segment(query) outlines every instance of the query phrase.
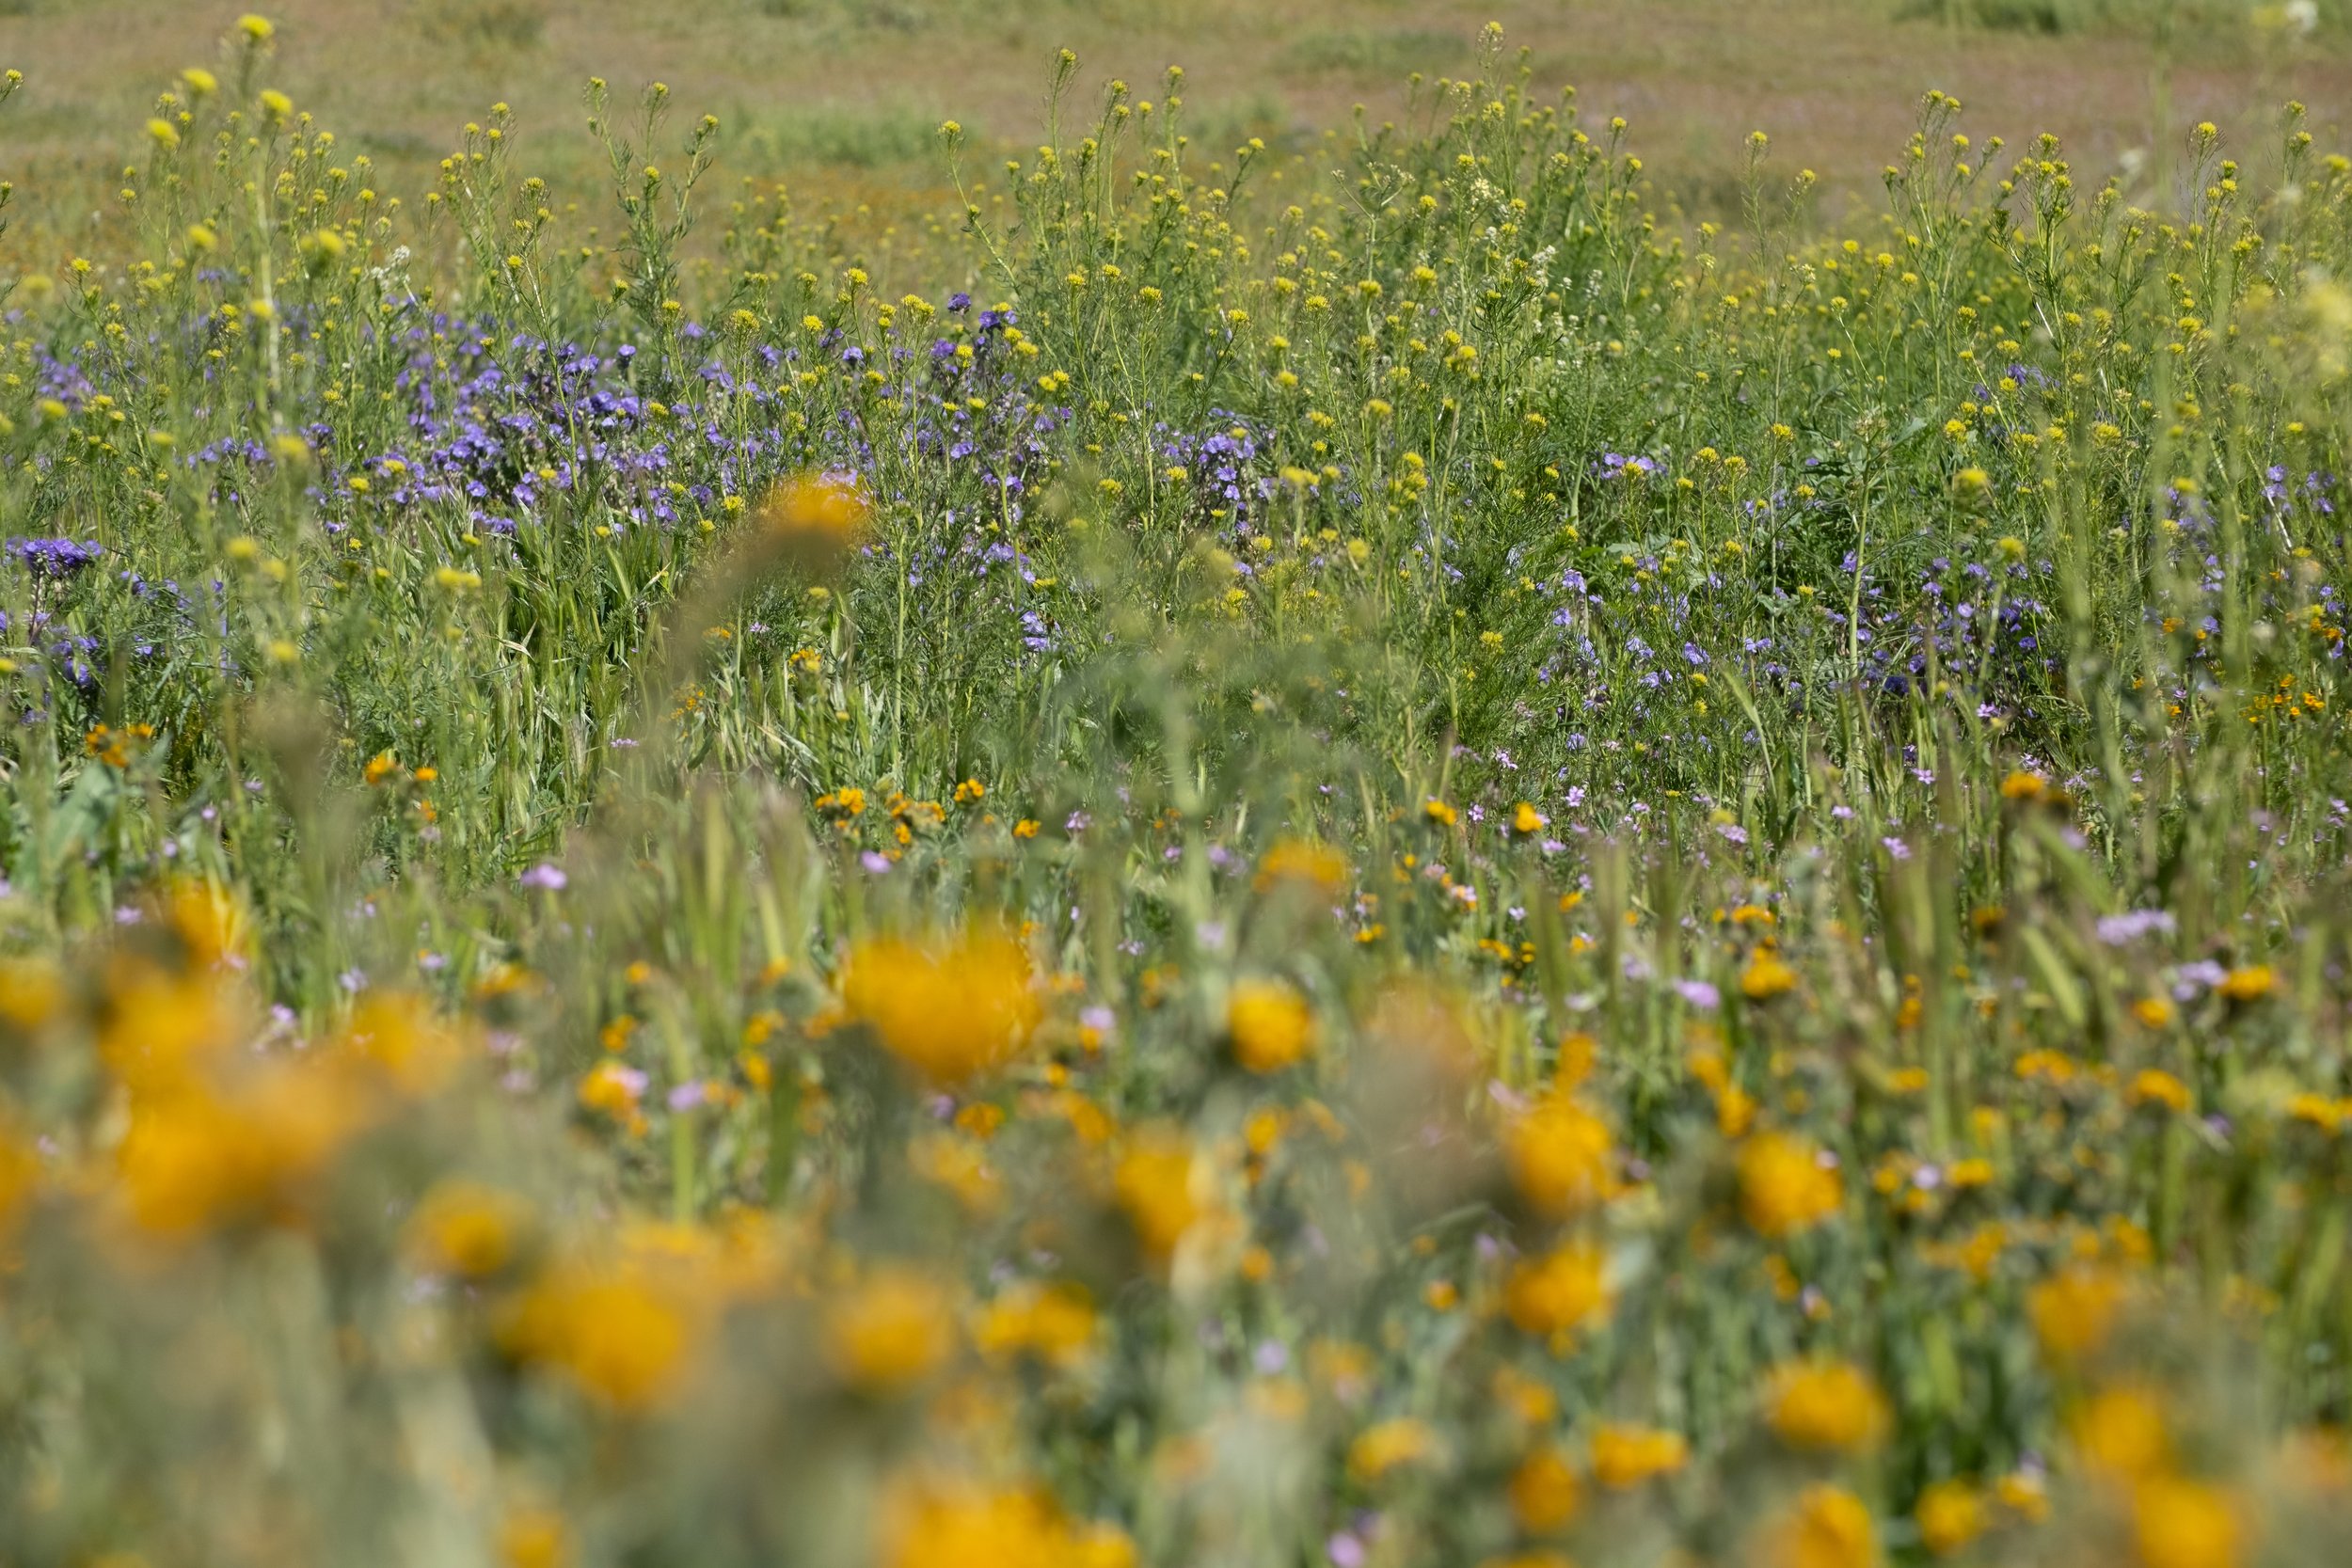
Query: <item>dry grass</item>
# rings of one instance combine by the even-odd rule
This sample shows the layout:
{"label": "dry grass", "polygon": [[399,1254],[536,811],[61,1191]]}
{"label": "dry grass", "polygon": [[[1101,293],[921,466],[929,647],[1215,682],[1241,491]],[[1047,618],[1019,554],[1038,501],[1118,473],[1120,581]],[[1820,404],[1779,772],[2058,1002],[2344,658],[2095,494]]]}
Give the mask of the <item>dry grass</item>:
{"label": "dry grass", "polygon": [[[729,124],[724,161],[732,173],[788,177],[812,195],[905,209],[932,203],[938,173],[927,129],[950,114],[982,135],[1022,145],[1033,139],[1049,52],[1067,43],[1094,76],[1153,84],[1171,61],[1187,67],[1190,107],[1204,136],[1342,124],[1359,103],[1377,118],[1401,107],[1405,72],[1462,71],[1481,24],[1500,19],[1544,85],[1576,84],[1587,114],[1625,114],[1654,166],[1703,201],[1721,192],[1750,128],[1772,131],[1778,157],[1819,168],[1834,186],[1866,183],[1906,135],[1917,93],[1939,86],[1966,99],[1979,135],[2058,132],[2093,170],[2158,135],[2157,118],[2218,119],[2250,139],[2279,99],[2301,96],[2324,136],[2352,97],[2352,55],[2340,30],[2284,51],[2253,35],[2206,31],[2164,70],[2149,41],[2120,31],[2053,37],[1899,20],[1895,0],[1322,0],[1280,7],[1237,0],[1041,0],[1012,7],[974,0],[720,0],[671,9],[627,0],[279,0],[279,84],[353,141],[405,175],[453,145],[459,127],[496,100],[513,103],[527,137],[525,159],[558,181],[588,167],[576,98],[586,76],[670,82],[681,109],[716,112]],[[12,11],[0,50],[31,78],[5,169],[47,214],[52,234],[102,198],[110,168],[131,150],[149,98],[185,65],[210,60],[240,5],[139,0],[0,0]]]}

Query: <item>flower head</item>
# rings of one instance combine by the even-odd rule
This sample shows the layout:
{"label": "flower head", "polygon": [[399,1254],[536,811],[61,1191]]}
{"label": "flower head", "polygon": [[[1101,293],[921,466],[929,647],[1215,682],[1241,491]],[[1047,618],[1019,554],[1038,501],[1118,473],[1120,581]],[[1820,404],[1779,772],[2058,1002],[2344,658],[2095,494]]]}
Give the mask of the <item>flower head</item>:
{"label": "flower head", "polygon": [[1796,1135],[1769,1132],[1756,1134],[1742,1146],[1737,1163],[1741,1214],[1753,1228],[1767,1239],[1778,1239],[1807,1230],[1835,1214],[1842,1204],[1842,1185],[1836,1170],[1808,1140]]}
{"label": "flower head", "polygon": [[782,482],[771,488],[759,503],[755,515],[770,544],[808,566],[828,565],[862,543],[871,516],[871,504],[851,477],[814,472]]}
{"label": "flower head", "polygon": [[530,1219],[530,1206],[514,1194],[468,1180],[449,1180],[434,1188],[419,1205],[408,1225],[409,1248],[423,1269],[478,1280],[500,1273],[514,1259]]}
{"label": "flower head", "polygon": [[1235,985],[1229,1003],[1227,1029],[1234,1057],[1248,1072],[1273,1074],[1304,1059],[1313,1052],[1316,1032],[1314,1016],[1305,998],[1289,984],[1273,980],[1245,980]]}
{"label": "flower head", "polygon": [[517,1359],[553,1369],[600,1402],[623,1411],[645,1410],[662,1400],[675,1386],[693,1346],[695,1323],[688,1304],[637,1269],[584,1263],[564,1265],[545,1275],[514,1306],[501,1326],[501,1341]]}
{"label": "flower head", "polygon": [[1740,974],[1741,993],[1752,1002],[1766,1002],[1795,990],[1799,982],[1797,973],[1772,949],[1768,947],[1758,949]]}
{"label": "flower head", "polygon": [[1877,1560],[1876,1532],[1867,1509],[1856,1496],[1842,1489],[1826,1485],[1808,1488],[1772,1528],[1765,1560],[1774,1568],[1869,1568]]}
{"label": "flower head", "polygon": [[2217,1487],[2184,1478],[2164,1475],[2139,1485],[2133,1497],[2133,1531],[2143,1568],[2234,1568],[2243,1560],[2246,1528],[2236,1500]]}
{"label": "flower head", "polygon": [[1400,1418],[1379,1422],[1360,1433],[1351,1445],[1346,1459],[1349,1476],[1359,1483],[1375,1482],[1396,1469],[1428,1461],[1437,1451],[1437,1437],[1426,1423],[1412,1418]]}
{"label": "flower head", "polygon": [[1560,1337],[1609,1315],[1613,1296],[1607,1281],[1605,1253],[1592,1242],[1571,1241],[1546,1255],[1522,1260],[1513,1268],[1504,1287],[1504,1309],[1513,1323],[1523,1332],[1546,1338]]}
{"label": "flower head", "polygon": [[1688,1462],[1688,1443],[1679,1433],[1650,1428],[1628,1425],[1602,1425],[1592,1438],[1592,1471],[1597,1482],[1613,1490],[1627,1490],[1655,1476],[1676,1473]]}
{"label": "flower head", "polygon": [[1922,1543],[1936,1556],[1947,1556],[1966,1548],[1985,1528],[1985,1512],[1982,1497],[1977,1488],[1963,1481],[1946,1481],[1933,1483],[1922,1492],[1914,1513]]}
{"label": "flower head", "polygon": [[841,1381],[865,1392],[897,1392],[927,1377],[948,1357],[955,1346],[955,1323],[944,1286],[935,1278],[904,1265],[880,1267],[827,1305],[824,1336],[828,1361]]}
{"label": "flower head", "polygon": [[1533,1535],[1551,1534],[1570,1523],[1580,1508],[1581,1491],[1575,1472],[1560,1449],[1547,1445],[1536,1448],[1523,1459],[1507,1482],[1507,1496],[1514,1515],[1521,1529]]}
{"label": "flower head", "polygon": [[1293,838],[1280,841],[1268,849],[1259,865],[1255,885],[1263,892],[1288,884],[1311,889],[1326,895],[1335,895],[1347,886],[1350,875],[1348,861],[1341,851],[1319,842]]}
{"label": "flower head", "polygon": [[2077,1262],[2034,1286],[2027,1297],[2027,1316],[2046,1354],[2059,1361],[2072,1361],[2095,1353],[2107,1338],[2124,1304],[2125,1281],[2114,1269],[2094,1264]]}
{"label": "flower head", "polygon": [[1589,1209],[1610,1197],[1615,1184],[1612,1138],[1608,1124],[1573,1096],[1556,1093],[1549,1095],[1524,1115],[1513,1119],[1503,1132],[1503,1154],[1514,1186],[1534,1209],[1548,1217],[1562,1218]]}
{"label": "flower head", "polygon": [[1874,1382],[1859,1368],[1841,1361],[1809,1361],[1784,1365],[1771,1373],[1766,1389],[1766,1419],[1775,1433],[1792,1447],[1805,1449],[1851,1451],[1869,1449],[1883,1437],[1889,1424],[1889,1411]]}
{"label": "flower head", "polygon": [[1142,1128],[1114,1169],[1114,1192],[1147,1253],[1156,1259],[1168,1259],[1204,1211],[1192,1193],[1194,1155],[1189,1142],[1172,1127]]}
{"label": "flower head", "polygon": [[898,938],[870,939],[852,949],[840,990],[847,1013],[867,1025],[882,1047],[929,1081],[943,1085],[955,1085],[1004,1064],[1026,1044],[1041,1012],[1025,951],[1007,937],[977,932],[948,940],[916,943]]}

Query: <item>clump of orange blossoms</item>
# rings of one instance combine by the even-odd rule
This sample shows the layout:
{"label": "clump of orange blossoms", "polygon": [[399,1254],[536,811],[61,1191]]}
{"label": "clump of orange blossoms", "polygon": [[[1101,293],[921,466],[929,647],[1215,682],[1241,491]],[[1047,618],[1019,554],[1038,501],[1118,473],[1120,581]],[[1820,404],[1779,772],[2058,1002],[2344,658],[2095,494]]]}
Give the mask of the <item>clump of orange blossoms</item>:
{"label": "clump of orange blossoms", "polygon": [[810,473],[778,483],[762,498],[755,514],[767,543],[808,565],[826,565],[862,543],[871,516],[870,503],[852,480],[825,473]]}
{"label": "clump of orange blossoms", "polygon": [[1518,1193],[1536,1211],[1547,1217],[1562,1218],[1589,1210],[1609,1198],[1614,1190],[1611,1132],[1607,1124],[1574,1096],[1553,1093],[1510,1123],[1503,1132],[1503,1151],[1507,1168]]}
{"label": "clump of orange blossoms", "polygon": [[1688,1441],[1678,1433],[1639,1426],[1603,1425],[1593,1435],[1591,1459],[1594,1477],[1600,1484],[1613,1490],[1627,1490],[1657,1476],[1675,1473],[1689,1461]]}
{"label": "clump of orange blossoms", "polygon": [[1793,1447],[1805,1449],[1856,1451],[1875,1446],[1883,1436],[1891,1418],[1886,1402],[1868,1374],[1851,1364],[1839,1361],[1797,1362],[1775,1369],[1768,1380],[1765,1396],[1766,1419],[1775,1433]]}
{"label": "clump of orange blossoms", "polygon": [[1597,1243],[1573,1240],[1542,1257],[1524,1259],[1515,1266],[1504,1287],[1504,1308],[1512,1323],[1523,1332],[1547,1338],[1558,1338],[1609,1315],[1613,1297],[1606,1278],[1606,1256]]}
{"label": "clump of orange blossoms", "polygon": [[1315,1044],[1315,1020],[1306,999],[1289,984],[1270,980],[1244,980],[1234,986],[1228,1006],[1228,1034],[1236,1062],[1252,1073],[1270,1074],[1294,1065],[1311,1055]]}
{"label": "clump of orange blossoms", "polygon": [[1836,1212],[1842,1201],[1842,1183],[1835,1166],[1824,1162],[1819,1149],[1808,1140],[1797,1135],[1769,1132],[1756,1134],[1741,1147],[1737,1163],[1740,1211],[1746,1222],[1767,1239],[1778,1239],[1809,1229]]}
{"label": "clump of orange blossoms", "polygon": [[1009,938],[991,933],[971,933],[950,941],[920,943],[896,938],[871,939],[852,948],[840,990],[848,1015],[865,1023],[885,1050],[934,1085],[954,1086],[1007,1063],[1026,1044],[1041,1014],[1026,953]]}

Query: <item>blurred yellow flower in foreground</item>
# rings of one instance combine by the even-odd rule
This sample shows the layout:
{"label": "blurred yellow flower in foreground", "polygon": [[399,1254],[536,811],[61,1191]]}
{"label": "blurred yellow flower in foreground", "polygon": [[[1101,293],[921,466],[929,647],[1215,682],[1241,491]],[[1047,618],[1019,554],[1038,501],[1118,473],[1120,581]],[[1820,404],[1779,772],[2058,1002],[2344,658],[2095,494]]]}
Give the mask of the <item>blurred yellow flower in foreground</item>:
{"label": "blurred yellow flower in foreground", "polygon": [[514,1260],[531,1219],[530,1204],[516,1195],[462,1179],[437,1184],[420,1203],[408,1225],[409,1246],[421,1268],[477,1280],[501,1273]]}
{"label": "blurred yellow flower in foreground", "polygon": [[1772,1530],[1767,1560],[1772,1568],[1869,1568],[1877,1560],[1876,1533],[1868,1511],[1858,1497],[1843,1489],[1824,1485],[1808,1488]]}
{"label": "blurred yellow flower in foreground", "polygon": [[1545,1535],[1559,1530],[1573,1519],[1580,1507],[1581,1494],[1577,1478],[1565,1456],[1556,1447],[1541,1446],[1530,1452],[1515,1469],[1506,1486],[1512,1512],[1521,1529],[1531,1534]]}
{"label": "blurred yellow flower in foreground", "polygon": [[40,1169],[37,1152],[6,1124],[0,1122],[0,1245],[6,1244],[23,1210],[28,1206],[39,1182]]}
{"label": "blurred yellow flower in foreground", "polygon": [[1521,1260],[1512,1271],[1504,1289],[1504,1309],[1513,1323],[1525,1333],[1549,1338],[1562,1336],[1609,1314],[1612,1297],[1606,1280],[1606,1257],[1597,1244],[1575,1240],[1544,1256]]}
{"label": "blurred yellow flower in foreground", "polygon": [[2140,1563],[2146,1568],[2235,1568],[2243,1560],[2245,1526],[2233,1498],[2217,1487],[2186,1479],[2168,1476],[2153,1479],[2137,1489],[2133,1503],[2134,1535]]}
{"label": "blurred yellow flower in foreground", "polygon": [[1308,889],[1327,896],[1337,895],[1346,887],[1351,874],[1348,861],[1340,850],[1322,843],[1294,838],[1279,841],[1263,856],[1256,877],[1256,886],[1262,893],[1287,884]]}
{"label": "blurred yellow flower in foreground", "polygon": [[1051,1366],[1065,1367],[1082,1360],[1093,1344],[1097,1317],[1088,1291],[1074,1284],[1041,1285],[1024,1281],[1007,1288],[979,1316],[974,1338],[981,1353],[994,1360],[1008,1360],[1025,1355]]}
{"label": "blurred yellow flower in foreground", "polygon": [[442,1087],[462,1063],[462,1041],[424,999],[409,992],[370,993],[358,1006],[337,1041],[354,1059],[379,1071],[398,1090],[411,1096],[425,1096]]}
{"label": "blurred yellow flower in foreground", "polygon": [[1174,1128],[1157,1126],[1140,1130],[1118,1163],[1114,1175],[1114,1192],[1146,1252],[1158,1260],[1168,1259],[1203,1212],[1191,1194],[1193,1151],[1188,1141]]}
{"label": "blurred yellow flower in foreground", "polygon": [[1756,952],[1741,974],[1740,990],[1749,1000],[1759,1002],[1770,1000],[1793,990],[1800,981],[1796,971],[1768,947]]}
{"label": "blurred yellow flower in foreground", "polygon": [[2087,1468],[2114,1479],[2131,1481],[2153,1475],[2169,1464],[2170,1441],[2157,1399],[2144,1388],[2123,1386],[2103,1390],[2087,1400],[2072,1413],[2066,1425],[2076,1450]]}
{"label": "blurred yellow flower in foreground", "polygon": [[862,542],[872,515],[869,503],[852,479],[821,473],[809,473],[780,482],[768,491],[757,507],[756,517],[768,543],[807,564],[826,564],[848,553]]}
{"label": "blurred yellow flower in foreground", "polygon": [[191,1086],[137,1102],[117,1154],[118,1189],[135,1224],[152,1233],[178,1237],[244,1223],[294,1224],[305,1219],[322,1176],[340,1148],[371,1118],[358,1084],[328,1063],[271,1061],[255,1067],[227,1087]]}
{"label": "blurred yellow flower in foreground", "polygon": [[1611,1196],[1614,1184],[1611,1132],[1606,1123],[1573,1097],[1554,1093],[1508,1125],[1503,1132],[1503,1150],[1510,1176],[1520,1196],[1540,1213],[1552,1218],[1565,1217],[1594,1207]]}
{"label": "blurred yellow flower in foreground", "polygon": [[887,1568],[1132,1568],[1136,1557],[1132,1542],[1114,1527],[1104,1524],[1073,1524],[1040,1491],[922,1486],[896,1501],[886,1531],[889,1544],[882,1560]]}
{"label": "blurred yellow flower in foreground", "polygon": [[573,1261],[548,1271],[512,1307],[501,1327],[501,1344],[519,1360],[558,1370],[600,1402],[623,1411],[651,1408],[676,1386],[692,1349],[698,1325],[692,1305],[675,1284],[658,1283],[645,1269],[603,1261]]}
{"label": "blurred yellow flower in foreground", "polygon": [[955,1321],[945,1287],[938,1279],[904,1265],[884,1265],[829,1303],[825,1314],[824,1339],[828,1363],[842,1382],[867,1392],[889,1393],[903,1390],[936,1370],[955,1350]]}
{"label": "blurred yellow flower in foreground", "polygon": [[1785,1364],[1770,1373],[1765,1393],[1766,1419],[1775,1433],[1794,1448],[1820,1450],[1861,1450],[1875,1446],[1887,1430],[1890,1411],[1869,1374],[1841,1360]]}
{"label": "blurred yellow flower in foreground", "polygon": [[1688,1462],[1688,1443],[1679,1433],[1638,1426],[1604,1425],[1594,1433],[1591,1457],[1594,1478],[1602,1485],[1616,1491],[1631,1488],[1653,1477],[1677,1472]]}
{"label": "blurred yellow flower in foreground", "polygon": [[45,959],[29,958],[0,960],[0,1022],[16,1033],[28,1034],[40,1030],[58,1015],[66,1001],[65,988],[56,964]]}
{"label": "blurred yellow flower in foreground", "polygon": [[2268,995],[2278,987],[2276,972],[2267,963],[2232,968],[2215,989],[2222,996],[2235,1002],[2251,1002]]}
{"label": "blurred yellow flower in foreground", "polygon": [[1026,1043],[1041,1013],[1027,956],[1016,942],[998,935],[973,933],[949,942],[920,944],[895,938],[870,939],[851,950],[840,990],[848,1014],[869,1026],[883,1048],[935,1085],[954,1085],[1006,1063]]}
{"label": "blurred yellow flower in foreground", "polygon": [[2027,1316],[2045,1353],[2058,1360],[2072,1360],[2096,1352],[2108,1337],[2124,1303],[2125,1280],[2115,1270],[2091,1264],[2074,1264],[2033,1287],[2027,1297]]}
{"label": "blurred yellow flower in foreground", "polygon": [[247,997],[212,974],[182,974],[135,955],[121,954],[110,965],[107,992],[99,1021],[98,1048],[103,1063],[135,1100],[181,1092],[234,1046],[252,1037],[254,1023]]}
{"label": "blurred yellow flower in foreground", "polygon": [[1799,1136],[1768,1132],[1756,1135],[1741,1147],[1738,1159],[1740,1202],[1743,1219],[1761,1235],[1773,1240],[1807,1230],[1836,1212],[1842,1200],[1842,1184],[1836,1167],[1822,1162],[1821,1153],[1811,1142]]}
{"label": "blurred yellow flower in foreground", "polygon": [[1982,1532],[1985,1523],[1983,1499],[1977,1489],[1963,1481],[1943,1481],[1930,1485],[1920,1496],[1915,1510],[1915,1519],[1922,1543],[1935,1555],[1947,1556],[1963,1549]]}
{"label": "blurred yellow flower in foreground", "polygon": [[1267,980],[1246,980],[1235,985],[1228,1006],[1228,1031],[1235,1059],[1248,1071],[1259,1074],[1273,1073],[1301,1061],[1314,1050],[1315,1022],[1306,999],[1285,982]]}
{"label": "blurred yellow flower in foreground", "polygon": [[1427,1424],[1413,1418],[1400,1418],[1377,1423],[1362,1432],[1351,1444],[1347,1457],[1348,1474],[1359,1483],[1371,1483],[1402,1467],[1421,1463],[1434,1456],[1438,1441]]}
{"label": "blurred yellow flower in foreground", "polygon": [[501,1523],[499,1532],[499,1560],[505,1568],[562,1568],[572,1560],[569,1531],[561,1516],[544,1508],[529,1507],[511,1511]]}

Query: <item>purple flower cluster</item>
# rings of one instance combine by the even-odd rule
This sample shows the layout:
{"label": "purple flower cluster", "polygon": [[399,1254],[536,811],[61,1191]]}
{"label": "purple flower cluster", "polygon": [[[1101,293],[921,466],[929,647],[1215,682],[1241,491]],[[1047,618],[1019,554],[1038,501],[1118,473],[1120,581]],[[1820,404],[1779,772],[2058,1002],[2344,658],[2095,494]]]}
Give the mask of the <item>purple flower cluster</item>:
{"label": "purple flower cluster", "polygon": [[6,553],[36,577],[56,579],[72,578],[96,562],[104,552],[104,546],[94,542],[83,542],[62,537],[45,538],[18,538],[8,540]]}

